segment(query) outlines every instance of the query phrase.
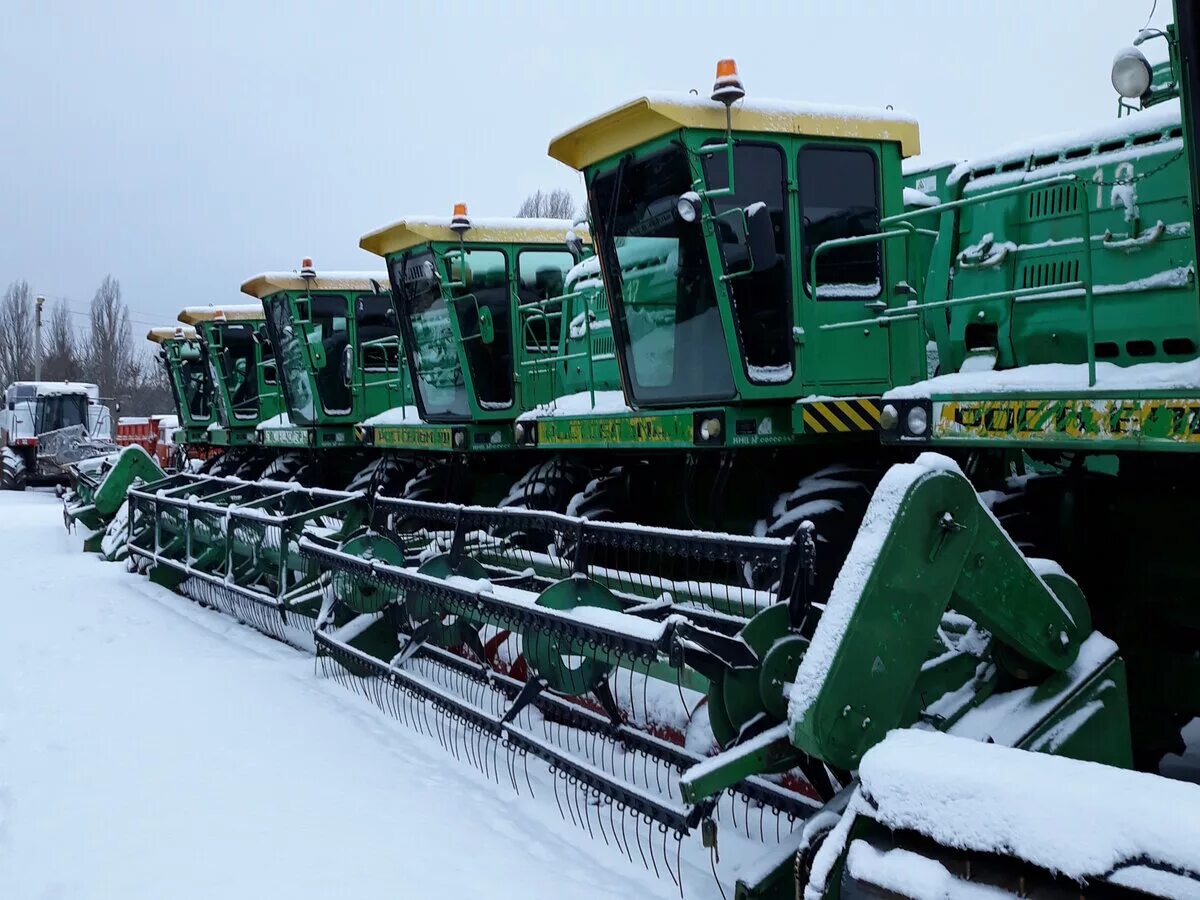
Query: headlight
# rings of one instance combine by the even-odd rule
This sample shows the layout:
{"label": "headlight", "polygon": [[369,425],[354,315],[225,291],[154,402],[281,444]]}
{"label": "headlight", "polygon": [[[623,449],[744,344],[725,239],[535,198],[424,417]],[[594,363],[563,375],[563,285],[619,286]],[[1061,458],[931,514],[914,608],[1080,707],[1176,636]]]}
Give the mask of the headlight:
{"label": "headlight", "polygon": [[919,406],[914,406],[909,412],[907,418],[907,427],[909,432],[915,436],[920,436],[924,434],[928,427],[928,416],[924,408]]}
{"label": "headlight", "polygon": [[1118,94],[1129,99],[1139,98],[1149,90],[1152,80],[1152,69],[1144,55],[1134,47],[1130,46],[1118,51],[1113,61],[1111,75],[1111,82]]}
{"label": "headlight", "polygon": [[463,432],[459,431],[454,433],[453,438],[453,442],[455,446],[460,448],[464,445],[465,441],[465,437]]}
{"label": "headlight", "polygon": [[715,418],[705,419],[701,424],[700,431],[701,438],[706,441],[716,439],[721,434],[721,423],[719,419]]}
{"label": "headlight", "polygon": [[518,443],[522,442],[525,436],[525,428],[523,424],[518,422],[514,427],[514,434]]}
{"label": "headlight", "polygon": [[683,222],[692,223],[696,221],[699,216],[700,198],[696,192],[692,191],[687,191],[678,198],[676,205],[676,211],[679,217]]}
{"label": "headlight", "polygon": [[880,425],[883,430],[891,430],[896,427],[898,420],[898,412],[896,407],[891,404],[887,404],[883,408],[880,415]]}

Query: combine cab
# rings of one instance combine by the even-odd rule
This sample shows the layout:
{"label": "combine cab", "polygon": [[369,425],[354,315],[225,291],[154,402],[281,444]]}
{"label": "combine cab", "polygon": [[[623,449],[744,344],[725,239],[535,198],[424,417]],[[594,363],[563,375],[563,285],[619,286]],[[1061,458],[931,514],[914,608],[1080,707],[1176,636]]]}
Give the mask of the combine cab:
{"label": "combine cab", "polygon": [[68,465],[87,458],[113,452],[111,413],[100,401],[97,385],[67,382],[15,382],[6,388],[4,409],[0,413],[0,489],[21,491],[27,486],[46,485],[64,485],[69,482]]}
{"label": "combine cab", "polygon": [[[276,364],[266,332],[262,306],[243,305],[222,307],[191,307],[180,312],[179,321],[195,328],[199,338],[200,363],[206,370],[213,389],[215,418],[206,428],[210,445],[226,449],[216,467],[219,472],[235,472],[245,477],[258,478],[271,471],[278,453],[259,450],[258,426],[280,415],[283,407]],[[204,395],[197,382],[192,395],[185,394],[201,402]]]}
{"label": "combine cab", "polygon": [[[919,151],[916,123],[887,111],[843,110],[746,98],[731,61],[723,61],[712,100],[668,94],[645,95],[553,139],[549,154],[582,172],[587,185],[597,257],[576,270],[595,291],[602,279],[613,318],[594,322],[618,363],[622,394],[608,394],[601,408],[588,408],[603,386],[546,404],[519,419],[521,444],[564,453],[588,465],[595,477],[570,507],[594,517],[788,537],[798,521],[797,507],[824,499],[860,510],[887,462],[878,445],[879,394],[925,375],[925,342],[914,329],[886,332],[857,325],[869,309],[903,314],[923,267],[914,247],[875,237],[880,218],[903,212],[901,160]],[[577,332],[591,318],[580,313],[570,321]]]}
{"label": "combine cab", "polygon": [[393,409],[364,420],[363,443],[395,455],[420,451],[423,461],[405,496],[433,500],[459,499],[562,511],[589,480],[588,470],[558,455],[532,464],[535,454],[516,452],[527,428],[517,422],[521,415],[553,400],[567,383],[566,370],[585,367],[602,386],[616,387],[613,363],[594,360],[590,348],[575,354],[564,353],[573,322],[564,315],[566,277],[583,251],[583,238],[568,239],[570,221],[535,219],[471,219],[461,203],[449,219],[408,218],[363,237],[360,246],[386,259],[417,410]]}

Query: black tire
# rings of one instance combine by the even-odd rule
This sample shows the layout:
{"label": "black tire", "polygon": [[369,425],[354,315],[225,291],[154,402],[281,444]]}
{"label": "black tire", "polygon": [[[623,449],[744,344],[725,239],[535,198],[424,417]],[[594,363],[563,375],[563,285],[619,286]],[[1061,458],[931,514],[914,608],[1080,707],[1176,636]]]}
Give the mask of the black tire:
{"label": "black tire", "polygon": [[368,462],[357,471],[344,489],[349,492],[362,491],[373,491],[379,495],[387,497],[403,497],[407,484],[420,472],[420,463],[408,457],[385,454],[376,457]]}
{"label": "black tire", "polygon": [[644,464],[634,463],[630,465],[617,465],[585,483],[582,489],[571,498],[565,509],[567,515],[586,518],[592,521],[604,521],[611,522],[634,521],[633,486],[641,471],[647,468]]}
{"label": "black tire", "polygon": [[584,467],[557,455],[534,466],[513,484],[505,497],[498,505],[502,508],[565,512],[572,500],[589,481],[589,471]]}
{"label": "black tire", "polygon": [[26,490],[27,478],[26,465],[24,459],[17,453],[9,447],[4,447],[0,452],[0,490],[21,491]]}
{"label": "black tire", "polygon": [[451,466],[445,463],[430,463],[419,470],[416,475],[405,484],[399,496],[405,499],[439,503],[454,502]]}
{"label": "black tire", "polygon": [[271,460],[263,470],[260,476],[261,480],[284,482],[291,482],[298,481],[298,476],[305,465],[305,458],[297,453],[282,453]]}
{"label": "black tire", "polygon": [[[823,600],[828,596],[848,554],[874,491],[883,473],[882,469],[834,464],[801,479],[796,488],[781,495],[773,504],[770,515],[759,522],[755,529],[757,535],[788,540],[795,536],[804,521],[812,522],[816,544],[816,573],[814,581],[815,596]],[[754,587],[770,589],[779,580],[776,572],[752,571],[748,577]]]}

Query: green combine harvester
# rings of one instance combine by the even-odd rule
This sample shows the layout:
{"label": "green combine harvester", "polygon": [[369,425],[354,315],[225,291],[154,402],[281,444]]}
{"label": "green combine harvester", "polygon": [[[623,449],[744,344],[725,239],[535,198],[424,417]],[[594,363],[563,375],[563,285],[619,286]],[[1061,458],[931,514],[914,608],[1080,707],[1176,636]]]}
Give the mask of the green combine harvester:
{"label": "green combine harvester", "polygon": [[[1113,63],[1123,114],[1114,124],[956,166],[903,166],[918,149],[916,124],[895,114],[748,99],[731,60],[719,64],[712,97],[648,95],[555,138],[550,153],[585,173],[597,255],[586,259],[564,223],[405,220],[362,241],[388,262],[392,317],[377,282],[321,318],[318,274],[250,290],[278,315],[195,313],[222,424],[205,432],[240,456],[220,474],[179,473],[128,489],[127,550],[136,569],[317,655],[319,668],[515,791],[552,794],[564,818],[684,889],[709,869],[736,897],[1200,897],[1200,787],[1156,775],[1180,770],[1181,728],[1200,715],[1200,622],[1191,603],[1185,520],[1200,387],[1200,296],[1194,280],[1200,164],[1194,156],[1200,25],[1183,3],[1165,39],[1170,59],[1154,68],[1132,47]],[[253,436],[297,426],[316,465],[348,453],[362,466],[347,492],[310,486],[297,470],[264,479]]]}
{"label": "green combine harvester", "polygon": [[[575,307],[564,295],[569,274],[584,252],[586,238],[575,235],[569,220],[470,218],[465,204],[457,204],[451,218],[410,217],[364,236],[359,245],[386,260],[416,406],[381,410],[361,423],[362,443],[383,452],[406,478],[383,479],[385,491],[415,499],[471,501],[561,511],[590,478],[587,469],[558,454],[544,458],[518,449],[524,429],[518,418],[549,403],[581,382],[576,370],[586,370],[592,382],[610,390],[619,386],[610,352],[596,354],[567,314]],[[581,294],[584,305],[590,295],[592,324],[601,312],[594,290]]]}
{"label": "green combine harvester", "polygon": [[179,321],[195,328],[198,334],[201,363],[207,368],[213,390],[216,418],[206,429],[211,447],[226,448],[215,467],[218,472],[235,473],[244,478],[268,478],[282,473],[283,465],[277,453],[260,449],[259,425],[279,417],[284,408],[277,367],[270,343],[265,339],[264,316],[262,305],[232,305],[220,307],[188,307],[179,314]]}
{"label": "green combine harvester", "polygon": [[177,326],[152,328],[146,338],[159,346],[157,357],[163,368],[170,386],[179,422],[179,430],[176,434],[176,443],[196,453],[207,455],[210,445],[209,427],[217,420],[215,391],[210,371],[203,358],[199,334],[193,326],[181,324]]}

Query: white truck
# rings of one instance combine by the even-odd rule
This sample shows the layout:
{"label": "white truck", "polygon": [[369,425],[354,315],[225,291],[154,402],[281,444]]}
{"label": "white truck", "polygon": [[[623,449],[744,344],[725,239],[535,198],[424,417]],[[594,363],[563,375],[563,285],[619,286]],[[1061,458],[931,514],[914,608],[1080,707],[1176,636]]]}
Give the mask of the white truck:
{"label": "white truck", "polygon": [[66,484],[68,479],[64,466],[70,462],[116,449],[112,442],[112,415],[101,401],[97,384],[75,382],[19,381],[11,384],[5,390],[3,408],[0,412],[0,490],[24,490],[27,485]]}

